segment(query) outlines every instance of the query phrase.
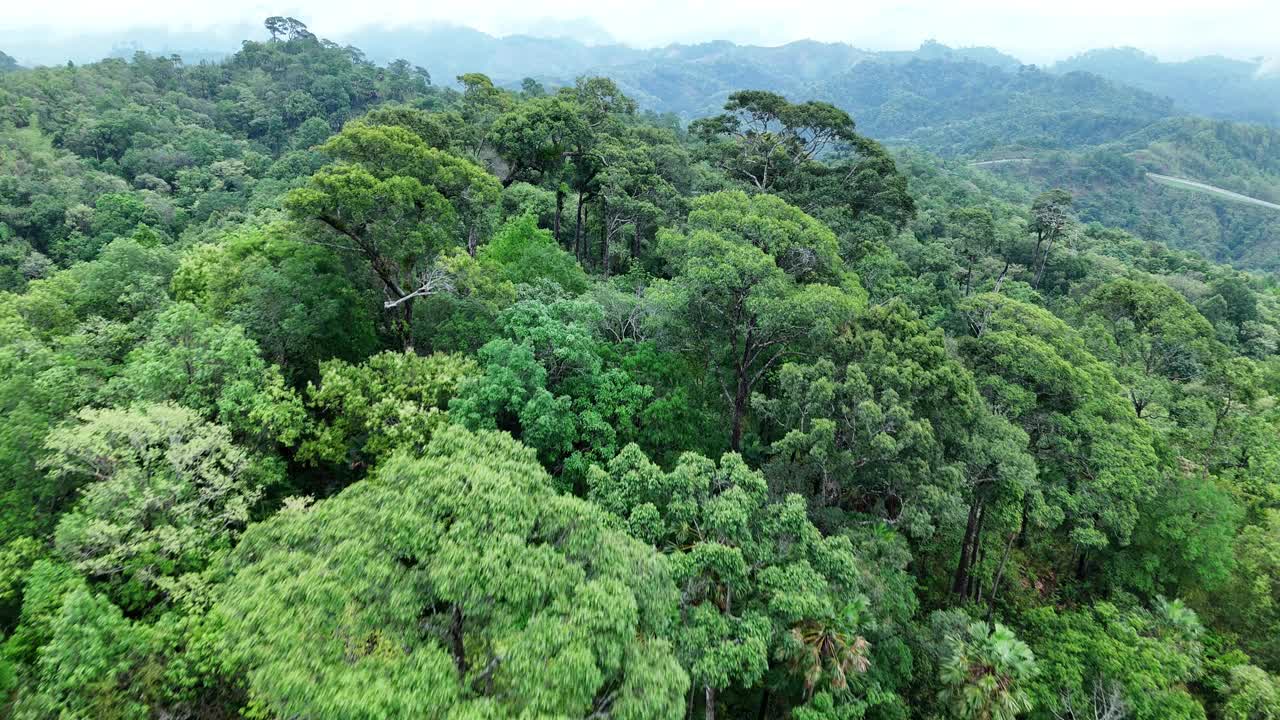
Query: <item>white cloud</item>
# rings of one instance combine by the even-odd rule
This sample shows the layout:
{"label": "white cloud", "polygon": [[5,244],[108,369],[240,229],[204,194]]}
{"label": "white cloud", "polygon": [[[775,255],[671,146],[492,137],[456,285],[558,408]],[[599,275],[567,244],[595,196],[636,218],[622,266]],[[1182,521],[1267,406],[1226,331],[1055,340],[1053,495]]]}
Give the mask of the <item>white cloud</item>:
{"label": "white cloud", "polygon": [[117,30],[137,25],[167,25],[177,28],[203,28],[230,23],[259,22],[268,15],[289,14],[304,20],[321,36],[336,37],[360,25],[399,25],[446,21],[501,34],[548,26],[548,22],[595,23],[619,41],[645,46],[723,38],[772,45],[803,38],[846,42],[870,49],[906,49],[931,36],[950,45],[992,45],[1034,62],[1044,62],[1090,48],[1131,44],[1170,60],[1214,52],[1239,57],[1280,56],[1274,28],[1280,27],[1280,1],[1263,0],[1079,0],[1069,3],[1043,3],[1020,0],[862,0],[858,2],[799,0],[781,4],[775,0],[555,0],[482,0],[463,4],[452,0],[384,0],[378,3],[352,3],[347,0],[291,0],[295,5],[257,0],[224,0],[214,3],[161,3],[156,0],[48,0],[38,3],[11,2],[0,18],[0,44],[7,33],[39,26],[64,37],[87,31]]}

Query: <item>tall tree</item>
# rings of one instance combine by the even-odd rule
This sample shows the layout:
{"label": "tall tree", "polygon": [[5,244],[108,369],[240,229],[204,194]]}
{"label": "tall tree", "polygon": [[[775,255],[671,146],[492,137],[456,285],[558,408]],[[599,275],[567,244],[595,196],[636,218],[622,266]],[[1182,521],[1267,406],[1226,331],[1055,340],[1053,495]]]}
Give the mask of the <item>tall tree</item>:
{"label": "tall tree", "polygon": [[685,233],[668,232],[660,237],[661,250],[675,271],[672,280],[651,286],[650,291],[665,310],[663,320],[670,338],[698,357],[709,360],[728,407],[730,422],[729,447],[739,450],[751,393],[766,373],[793,354],[820,346],[849,324],[863,297],[855,279],[845,275],[836,253],[834,236],[810,217],[774,197],[719,192],[696,200]]}
{"label": "tall tree", "polygon": [[214,610],[219,626],[220,658],[230,673],[242,674],[263,709],[282,715],[374,714],[384,716],[531,716],[667,718],[678,716],[689,681],[670,644],[679,596],[664,557],[615,529],[604,512],[581,500],[556,494],[532,452],[507,437],[449,427],[436,434],[423,455],[398,454],[381,464],[376,475],[310,507],[292,506],[246,533],[227,568],[231,575]]}
{"label": "tall tree", "polygon": [[855,139],[854,122],[846,113],[827,103],[814,101],[793,104],[780,95],[768,91],[750,90],[732,93],[726,101],[724,114],[696,121],[691,125],[690,132],[708,144],[708,152],[714,163],[732,178],[758,191],[769,192],[789,174],[840,143],[849,143]]}
{"label": "tall tree", "polygon": [[415,132],[399,126],[373,126],[356,124],[328,141],[321,149],[342,161],[313,175],[307,187],[292,191],[285,202],[294,218],[308,225],[310,240],[362,258],[382,284],[385,295],[384,307],[401,314],[394,326],[404,349],[413,349],[413,300],[452,289],[452,281],[435,260],[446,247],[462,245],[473,255],[481,238],[487,233],[500,187],[495,179],[475,164],[431,147]]}

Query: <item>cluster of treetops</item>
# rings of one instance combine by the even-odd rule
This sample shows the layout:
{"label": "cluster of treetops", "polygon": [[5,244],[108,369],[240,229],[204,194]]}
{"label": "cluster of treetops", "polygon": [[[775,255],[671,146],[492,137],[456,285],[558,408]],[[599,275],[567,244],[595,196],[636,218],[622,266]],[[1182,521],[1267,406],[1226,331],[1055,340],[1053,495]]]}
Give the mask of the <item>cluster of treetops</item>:
{"label": "cluster of treetops", "polygon": [[731,95],[722,114],[687,126],[643,113],[606,78],[583,78],[570,88],[505,90],[474,74],[448,90],[405,62],[378,67],[285,18],[269,20],[273,36],[216,65],[154,57],[7,73],[0,83],[0,715],[18,718],[651,718],[1083,720],[1280,717],[1280,300],[1272,282],[1075,219],[1069,194],[1054,191],[1017,206],[917,155],[898,162],[833,106],[749,90]]}

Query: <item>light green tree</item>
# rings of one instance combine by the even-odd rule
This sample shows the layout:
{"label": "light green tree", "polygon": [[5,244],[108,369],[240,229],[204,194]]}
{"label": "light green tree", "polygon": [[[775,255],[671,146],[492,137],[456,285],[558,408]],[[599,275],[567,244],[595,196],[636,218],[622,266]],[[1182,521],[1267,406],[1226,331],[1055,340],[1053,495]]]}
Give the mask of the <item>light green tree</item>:
{"label": "light green tree", "polygon": [[246,533],[227,569],[231,574],[215,610],[227,672],[242,673],[261,712],[322,718],[425,717],[585,717],[674,718],[680,715],[688,682],[668,639],[675,629],[678,594],[664,558],[616,529],[602,511],[581,500],[556,494],[532,451],[497,433],[471,433],[453,425],[436,433],[423,455],[393,454],[370,478],[312,506],[294,505]]}
{"label": "light green tree", "polygon": [[125,609],[143,609],[172,590],[181,574],[201,571],[215,554],[230,547],[249,521],[263,490],[284,479],[280,464],[252,454],[234,444],[227,428],[203,421],[195,412],[175,405],[153,404],[128,409],[82,410],[75,421],[52,432],[46,442],[48,454],[41,464],[53,482],[68,488],[80,488],[77,503],[62,516],[55,533],[55,546],[66,561],[92,580],[104,583]]}
{"label": "light green tree", "polygon": [[353,467],[369,467],[398,448],[420,454],[427,446],[433,433],[448,422],[447,406],[461,382],[478,371],[473,361],[458,355],[438,354],[427,356],[389,351],[376,355],[357,365],[338,360],[322,363],[319,384],[308,386],[307,403],[316,416],[299,448],[299,457],[306,460],[348,464]]}

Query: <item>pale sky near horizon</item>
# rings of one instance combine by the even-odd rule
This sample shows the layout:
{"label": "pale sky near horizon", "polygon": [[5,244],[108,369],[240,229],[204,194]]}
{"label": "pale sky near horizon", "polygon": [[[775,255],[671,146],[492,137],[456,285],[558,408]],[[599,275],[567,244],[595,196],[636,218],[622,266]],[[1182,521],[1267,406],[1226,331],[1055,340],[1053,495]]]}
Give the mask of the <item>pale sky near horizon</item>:
{"label": "pale sky near horizon", "polygon": [[317,36],[337,38],[360,25],[397,26],[449,22],[500,35],[531,31],[539,35],[557,27],[601,27],[611,40],[642,47],[717,39],[772,45],[805,38],[844,42],[870,50],[911,49],[930,37],[951,46],[994,46],[1029,62],[1051,62],[1094,47],[1135,46],[1169,61],[1214,53],[1244,59],[1257,57],[1280,58],[1280,0],[1078,0],[1050,3],[1027,0],[909,0],[854,0],[847,2],[732,0],[657,0],[624,2],[611,0],[485,0],[469,2],[430,0],[389,0],[354,4],[350,0],[174,2],[147,0],[46,0],[39,2],[11,2],[0,16],[0,51],[5,37],[21,34],[29,44],[33,30],[49,33],[50,42],[73,40],[79,34],[118,31],[140,26],[166,26],[176,29],[204,29],[259,22],[268,15],[292,15],[308,23]]}

